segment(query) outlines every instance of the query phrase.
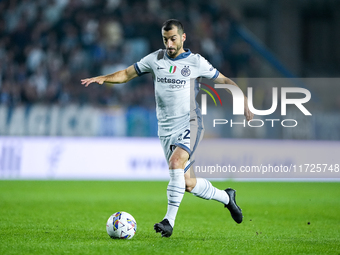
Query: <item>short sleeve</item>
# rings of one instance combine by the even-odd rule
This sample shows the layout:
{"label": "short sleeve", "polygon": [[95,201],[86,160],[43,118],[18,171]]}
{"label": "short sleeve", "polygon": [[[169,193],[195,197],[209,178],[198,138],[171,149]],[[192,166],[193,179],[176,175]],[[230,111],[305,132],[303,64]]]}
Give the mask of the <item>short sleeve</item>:
{"label": "short sleeve", "polygon": [[135,63],[134,66],[134,67],[136,71],[139,76],[143,75],[143,74],[152,72],[152,68],[151,63],[152,63],[151,58],[152,60],[152,54],[149,54],[140,60],[140,61]]}
{"label": "short sleeve", "polygon": [[206,78],[214,80],[215,79],[219,76],[219,71],[215,68],[203,57],[199,55],[199,63],[200,61],[199,73],[200,77]]}

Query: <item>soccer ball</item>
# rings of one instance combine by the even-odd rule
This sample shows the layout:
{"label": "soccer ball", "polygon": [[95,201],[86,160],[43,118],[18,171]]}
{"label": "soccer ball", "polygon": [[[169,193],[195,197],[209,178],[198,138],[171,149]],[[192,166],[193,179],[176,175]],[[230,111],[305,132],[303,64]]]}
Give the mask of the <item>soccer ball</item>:
{"label": "soccer ball", "polygon": [[133,216],[126,212],[117,212],[112,215],[109,218],[106,224],[106,229],[109,236],[114,239],[120,238],[121,239],[131,239],[135,234],[137,229],[137,225],[136,221]]}

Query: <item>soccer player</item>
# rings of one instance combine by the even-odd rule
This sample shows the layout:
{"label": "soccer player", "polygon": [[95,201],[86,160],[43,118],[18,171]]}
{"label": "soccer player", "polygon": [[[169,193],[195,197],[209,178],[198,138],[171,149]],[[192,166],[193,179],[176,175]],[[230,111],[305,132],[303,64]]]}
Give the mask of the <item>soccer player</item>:
{"label": "soccer player", "polygon": [[[203,135],[202,118],[197,104],[190,99],[190,92],[198,91],[198,84],[189,82],[199,77],[208,78],[219,84],[230,84],[237,86],[232,80],[226,77],[217,70],[204,58],[198,54],[194,54],[188,49],[182,48],[186,38],[182,24],[177,20],[172,19],[165,21],[162,27],[162,37],[166,49],[160,49],[146,56],[136,63],[123,70],[110,74],[80,80],[85,87],[94,82],[101,84],[105,82],[114,84],[125,83],[138,76],[148,73],[153,75],[155,90],[156,108],[158,123],[158,134],[168,163],[170,179],[167,189],[168,205],[166,215],[162,221],[154,225],[154,229],[164,237],[170,237],[172,234],[176,216],[185,191],[189,192],[201,198],[208,200],[212,199],[221,202],[230,212],[232,217],[237,223],[241,223],[243,218],[242,212],[235,200],[235,190],[229,188],[222,190],[215,188],[207,179],[191,177],[189,171],[190,165],[190,158],[193,154],[192,148],[196,148]],[[254,114],[250,112],[245,96],[245,116],[248,121],[252,119]],[[190,139],[196,144],[190,144]]]}

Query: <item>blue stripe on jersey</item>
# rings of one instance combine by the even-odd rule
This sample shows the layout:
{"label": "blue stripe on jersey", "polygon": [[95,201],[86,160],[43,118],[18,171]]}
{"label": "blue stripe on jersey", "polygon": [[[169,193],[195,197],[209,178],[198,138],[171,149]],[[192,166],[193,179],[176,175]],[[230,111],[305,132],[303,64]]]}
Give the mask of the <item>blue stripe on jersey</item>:
{"label": "blue stripe on jersey", "polygon": [[137,64],[138,63],[134,63],[134,65],[133,65],[139,77],[140,76],[141,76],[149,72],[141,72]]}
{"label": "blue stripe on jersey", "polygon": [[136,71],[139,76],[142,74],[137,64],[138,63],[134,63],[134,67]]}
{"label": "blue stripe on jersey", "polygon": [[175,58],[172,58],[168,56],[168,54],[165,55],[171,60],[174,61],[182,59],[188,57],[192,52],[191,53],[190,49],[183,49],[186,51],[182,53]]}
{"label": "blue stripe on jersey", "polygon": [[210,79],[215,80],[219,75],[219,71],[217,69],[215,75]]}

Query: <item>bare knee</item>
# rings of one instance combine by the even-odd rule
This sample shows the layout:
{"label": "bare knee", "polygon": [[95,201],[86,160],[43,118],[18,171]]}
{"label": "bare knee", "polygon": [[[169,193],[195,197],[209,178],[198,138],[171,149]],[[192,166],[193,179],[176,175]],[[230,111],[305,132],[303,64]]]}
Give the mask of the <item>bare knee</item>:
{"label": "bare knee", "polygon": [[169,169],[184,169],[185,162],[186,161],[179,157],[171,157],[169,161]]}
{"label": "bare knee", "polygon": [[169,160],[169,169],[184,169],[185,165],[188,160],[189,156],[188,152],[183,149],[177,146]]}

